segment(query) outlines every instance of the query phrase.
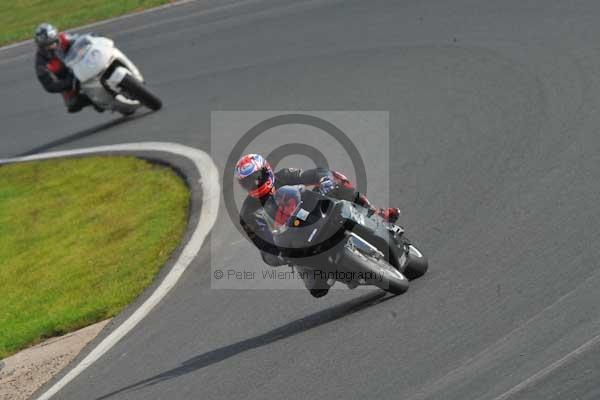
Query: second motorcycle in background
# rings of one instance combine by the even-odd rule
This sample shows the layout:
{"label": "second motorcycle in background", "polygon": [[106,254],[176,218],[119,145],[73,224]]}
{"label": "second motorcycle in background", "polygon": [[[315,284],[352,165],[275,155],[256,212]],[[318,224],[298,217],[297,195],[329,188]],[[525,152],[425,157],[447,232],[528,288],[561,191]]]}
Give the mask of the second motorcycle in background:
{"label": "second motorcycle in background", "polygon": [[66,55],[64,62],[73,72],[80,86],[80,91],[89,97],[95,105],[106,110],[117,111],[124,115],[132,115],[140,106],[145,106],[152,110],[159,110],[162,106],[162,101],[146,88],[143,76],[137,67],[116,47],[111,39],[103,37],[88,35],[81,35],[73,44]]}

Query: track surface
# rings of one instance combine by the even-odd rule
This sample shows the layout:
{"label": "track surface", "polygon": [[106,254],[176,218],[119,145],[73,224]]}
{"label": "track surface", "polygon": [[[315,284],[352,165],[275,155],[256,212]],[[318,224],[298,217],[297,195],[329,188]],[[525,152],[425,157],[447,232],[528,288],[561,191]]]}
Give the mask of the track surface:
{"label": "track surface", "polygon": [[[175,141],[210,151],[210,110],[390,110],[391,196],[405,212],[403,222],[429,255],[432,269],[403,296],[382,298],[378,291],[334,292],[318,301],[302,291],[210,290],[210,267],[226,257],[240,263],[257,258],[232,227],[212,236],[213,250],[205,248],[174,291],[128,336],[57,395],[61,399],[311,398],[446,399],[597,399],[600,395],[600,283],[598,227],[600,223],[600,113],[600,3],[593,1],[434,1],[349,1],[345,2],[251,1],[206,12],[218,2],[198,2],[101,26],[95,31],[115,37],[120,47],[137,62],[167,106],[163,111],[125,122],[87,110],[76,116],[66,115],[58,97],[43,94],[34,77],[30,48],[20,47],[0,53],[2,157],[48,148],[48,142],[62,148],[147,140]],[[217,223],[227,227],[230,219],[222,212]],[[362,154],[366,161],[377,159],[377,154]]]}

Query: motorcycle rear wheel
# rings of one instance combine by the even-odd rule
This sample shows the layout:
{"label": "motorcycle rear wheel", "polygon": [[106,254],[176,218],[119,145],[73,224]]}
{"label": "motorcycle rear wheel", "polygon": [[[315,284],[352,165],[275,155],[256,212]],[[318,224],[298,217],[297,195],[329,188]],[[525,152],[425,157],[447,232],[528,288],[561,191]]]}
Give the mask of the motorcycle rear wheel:
{"label": "motorcycle rear wheel", "polygon": [[415,247],[411,244],[409,246],[409,250],[407,258],[407,263],[404,272],[405,276],[410,280],[416,279],[424,275],[428,269],[428,261],[426,257]]}
{"label": "motorcycle rear wheel", "polygon": [[398,263],[401,267],[402,272],[410,281],[421,277],[428,271],[428,258],[422,254],[420,250],[415,247],[406,237],[402,236],[399,240],[396,241],[398,250],[406,259],[404,263],[399,259]]}

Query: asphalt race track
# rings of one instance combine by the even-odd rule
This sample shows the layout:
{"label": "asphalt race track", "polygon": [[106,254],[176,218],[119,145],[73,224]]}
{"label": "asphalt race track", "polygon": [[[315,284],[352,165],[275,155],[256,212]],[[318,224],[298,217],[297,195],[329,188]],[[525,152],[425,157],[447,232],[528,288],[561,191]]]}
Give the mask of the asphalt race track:
{"label": "asphalt race track", "polygon": [[[132,332],[55,396],[60,399],[254,399],[277,398],[549,400],[600,399],[600,201],[600,4],[596,1],[344,1],[254,1],[238,2],[200,1],[99,26],[94,31],[110,36],[138,64],[153,89],[164,99],[165,109],[128,120],[87,110],[77,115],[66,115],[60,97],[44,94],[34,76],[30,45],[0,51],[1,127],[0,158],[29,152],[138,141],[170,141],[211,152],[211,110],[389,110],[391,143],[372,134],[371,141],[381,141],[381,153],[389,149],[390,171],[373,184],[389,185],[392,202],[403,210],[402,222],[430,258],[430,272],[401,297],[384,296],[379,290],[335,291],[319,300],[300,290],[210,290],[211,266],[258,261],[258,256],[241,237],[222,208],[215,233],[174,290]],[[362,154],[368,167],[378,159],[380,153]],[[225,159],[214,159],[223,174]],[[345,163],[342,156],[329,164]]]}

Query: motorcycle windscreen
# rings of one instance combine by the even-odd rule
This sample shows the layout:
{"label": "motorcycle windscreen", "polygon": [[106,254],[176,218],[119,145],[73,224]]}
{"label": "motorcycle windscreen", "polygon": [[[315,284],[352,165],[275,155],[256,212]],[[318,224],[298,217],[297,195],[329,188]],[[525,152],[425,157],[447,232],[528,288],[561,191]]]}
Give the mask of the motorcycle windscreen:
{"label": "motorcycle windscreen", "polygon": [[270,198],[264,205],[265,213],[264,217],[271,231],[278,232],[284,232],[288,228],[293,226],[291,221],[296,212],[300,209],[301,201],[301,194],[299,188],[296,186],[283,186],[277,190],[275,195]]}
{"label": "motorcycle windscreen", "polygon": [[64,62],[67,66],[71,67],[75,64],[81,61],[87,52],[90,48],[92,44],[90,38],[86,36],[82,36],[77,39],[71,46],[65,57]]}
{"label": "motorcycle windscreen", "polygon": [[[264,218],[273,236],[274,244],[285,251],[286,257],[305,257],[317,254],[328,249],[339,242],[344,237],[339,235],[344,232],[344,226],[337,224],[330,224],[329,218],[323,214],[318,202],[305,201],[305,195],[313,193],[309,191],[304,191],[302,186],[285,186],[277,190],[277,194],[264,204]],[[306,205],[314,205],[307,210]],[[330,245],[325,245],[330,242]]]}
{"label": "motorcycle windscreen", "polygon": [[100,76],[108,67],[110,63],[112,51],[112,41],[104,38],[95,38],[87,35],[78,39],[71,47],[65,58],[65,64],[72,69],[75,75],[80,82],[85,82],[93,78]]}

